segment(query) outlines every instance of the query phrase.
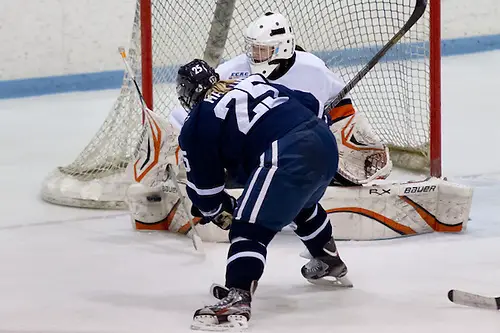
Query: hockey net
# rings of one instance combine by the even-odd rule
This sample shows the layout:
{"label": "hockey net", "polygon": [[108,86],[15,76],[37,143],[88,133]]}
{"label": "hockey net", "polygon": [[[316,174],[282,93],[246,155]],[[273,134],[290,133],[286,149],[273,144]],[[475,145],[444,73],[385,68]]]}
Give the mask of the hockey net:
{"label": "hockey net", "polygon": [[[268,11],[280,12],[287,16],[293,28],[298,45],[322,58],[328,66],[347,82],[403,25],[413,11],[415,0],[256,0],[252,1],[230,0],[186,0],[180,1],[138,0],[129,50],[129,60],[138,78],[142,81],[145,98],[156,112],[166,117],[178,104],[173,83],[179,66],[195,58],[203,58],[213,64],[244,52],[243,31],[250,22]],[[439,126],[439,0],[430,0],[425,15],[386,56],[351,92],[356,109],[365,113],[379,137],[391,147],[394,164],[414,169],[428,169],[435,174],[440,173],[439,130],[431,131]],[[141,136],[141,116],[139,100],[129,77],[125,74],[120,94],[106,120],[87,146],[71,164],[58,168],[44,180],[41,197],[52,203],[81,207],[104,208],[125,208],[124,198],[126,190],[133,180],[124,173],[128,164],[134,158]],[[435,151],[429,150],[432,143]]]}

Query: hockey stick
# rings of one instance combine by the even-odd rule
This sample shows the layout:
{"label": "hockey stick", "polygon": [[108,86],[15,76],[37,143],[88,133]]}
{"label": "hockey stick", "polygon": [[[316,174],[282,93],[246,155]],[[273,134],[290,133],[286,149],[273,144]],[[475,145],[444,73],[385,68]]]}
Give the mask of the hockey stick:
{"label": "hockey stick", "polygon": [[187,206],[185,199],[181,192],[179,184],[177,180],[177,176],[171,164],[167,164],[167,172],[175,187],[180,198],[182,207],[185,211],[187,217],[188,217],[192,232],[192,240],[194,248],[198,251],[203,252],[203,243],[195,225],[193,221],[193,218],[190,211]]}
{"label": "hockey stick", "polygon": [[[167,172],[169,177],[173,182],[175,186],[183,207],[188,218],[192,231],[191,237],[194,249],[204,254],[201,238],[193,222],[190,212],[188,209],[181,191],[180,192],[180,187],[177,181],[177,176],[170,164],[167,167]],[[146,104],[141,90],[138,84],[134,73],[127,60],[127,56],[124,48],[119,46],[119,51],[128,73],[130,77],[133,82],[140,99],[143,116],[143,125],[145,125],[146,114],[150,115],[154,112],[148,108]]]}
{"label": "hockey stick", "polygon": [[500,310],[500,297],[491,297],[483,296],[462,291],[458,290],[450,290],[448,293],[448,298],[451,302],[462,305],[472,307],[493,310]]}
{"label": "hockey stick", "polygon": [[144,122],[144,117],[146,112],[148,111],[152,111],[147,108],[147,107],[141,90],[138,84],[134,73],[127,60],[127,56],[124,47],[119,47],[118,49],[126,68],[128,74],[133,82],[139,97],[143,114],[143,120]]}
{"label": "hockey stick", "polygon": [[345,96],[348,93],[357,85],[360,80],[364,78],[369,71],[377,64],[394,45],[398,43],[401,38],[408,32],[424,13],[426,9],[428,0],[416,0],[414,9],[409,19],[403,26],[370,60],[346,85],[332,100],[328,100],[325,104],[325,114],[339,103]]}

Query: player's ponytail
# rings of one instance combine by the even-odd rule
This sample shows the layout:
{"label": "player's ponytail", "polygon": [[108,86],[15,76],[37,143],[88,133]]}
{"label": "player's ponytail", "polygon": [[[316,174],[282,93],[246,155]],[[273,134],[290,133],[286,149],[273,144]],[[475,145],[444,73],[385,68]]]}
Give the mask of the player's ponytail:
{"label": "player's ponytail", "polygon": [[207,92],[205,96],[206,97],[207,97],[213,93],[215,93],[224,94],[233,89],[235,81],[237,80],[220,80],[222,81],[217,81]]}

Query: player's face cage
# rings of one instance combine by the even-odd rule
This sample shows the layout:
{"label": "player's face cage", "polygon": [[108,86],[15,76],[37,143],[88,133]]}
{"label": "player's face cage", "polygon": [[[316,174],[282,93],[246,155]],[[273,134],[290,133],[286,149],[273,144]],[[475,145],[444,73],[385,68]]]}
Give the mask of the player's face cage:
{"label": "player's face cage", "polygon": [[257,64],[272,60],[273,55],[278,52],[278,45],[276,42],[270,43],[260,43],[258,44],[252,41],[246,40],[246,54],[250,62],[254,64]]}

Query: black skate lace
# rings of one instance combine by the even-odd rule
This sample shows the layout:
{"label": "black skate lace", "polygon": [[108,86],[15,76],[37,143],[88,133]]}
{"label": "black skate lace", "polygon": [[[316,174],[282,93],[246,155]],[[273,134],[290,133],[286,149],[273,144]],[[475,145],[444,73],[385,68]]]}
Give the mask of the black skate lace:
{"label": "black skate lace", "polygon": [[219,307],[223,307],[237,302],[241,300],[242,300],[242,298],[240,294],[234,289],[230,289],[228,295],[215,304],[214,306]]}
{"label": "black skate lace", "polygon": [[314,259],[305,265],[308,272],[315,272],[319,271],[323,269],[323,263],[320,261],[316,259]]}

